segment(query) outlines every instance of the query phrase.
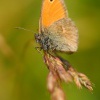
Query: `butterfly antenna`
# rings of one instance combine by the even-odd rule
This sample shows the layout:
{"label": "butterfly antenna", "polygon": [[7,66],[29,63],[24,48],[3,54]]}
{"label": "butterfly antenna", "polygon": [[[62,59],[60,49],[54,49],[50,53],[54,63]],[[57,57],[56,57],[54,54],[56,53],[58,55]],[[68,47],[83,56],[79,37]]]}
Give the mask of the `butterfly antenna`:
{"label": "butterfly antenna", "polygon": [[15,29],[19,29],[24,30],[29,32],[33,32],[32,33],[34,32],[31,30],[30,30],[20,27],[15,27]]}

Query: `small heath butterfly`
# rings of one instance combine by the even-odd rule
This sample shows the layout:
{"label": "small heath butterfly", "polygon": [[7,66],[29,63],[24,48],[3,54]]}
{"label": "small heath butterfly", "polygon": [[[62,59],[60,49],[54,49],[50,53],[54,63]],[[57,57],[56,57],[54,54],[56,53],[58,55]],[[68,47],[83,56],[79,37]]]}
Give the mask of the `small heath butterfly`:
{"label": "small heath butterfly", "polygon": [[72,53],[77,51],[78,45],[78,30],[75,25],[73,21],[68,17],[68,12],[64,2],[64,0],[43,0],[42,5],[41,14],[39,22],[39,34],[37,34],[36,33],[35,38],[38,43],[40,43],[41,47],[44,51],[48,51],[52,50],[64,52],[68,53]]}

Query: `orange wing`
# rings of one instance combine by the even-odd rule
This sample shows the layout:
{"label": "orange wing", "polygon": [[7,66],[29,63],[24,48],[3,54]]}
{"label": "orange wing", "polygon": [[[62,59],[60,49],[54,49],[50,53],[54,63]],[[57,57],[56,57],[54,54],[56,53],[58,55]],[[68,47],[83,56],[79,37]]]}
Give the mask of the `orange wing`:
{"label": "orange wing", "polygon": [[42,8],[41,15],[41,25],[45,27],[48,27],[49,26],[54,22],[62,18],[67,17],[68,17],[68,15],[64,2],[64,0],[43,0]]}

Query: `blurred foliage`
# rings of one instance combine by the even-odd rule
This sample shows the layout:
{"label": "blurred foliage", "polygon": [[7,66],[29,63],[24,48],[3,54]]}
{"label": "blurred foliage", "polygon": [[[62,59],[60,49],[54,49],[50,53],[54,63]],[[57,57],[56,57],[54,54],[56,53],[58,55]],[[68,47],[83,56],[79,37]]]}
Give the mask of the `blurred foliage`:
{"label": "blurred foliage", "polygon": [[[34,40],[34,33],[38,33],[38,22],[40,14],[41,4],[41,0],[0,0],[0,100],[47,100],[50,98],[48,92],[46,88],[46,79],[48,72],[47,68],[43,62],[43,58],[42,56],[35,48],[37,45]],[[63,84],[63,87],[67,95],[68,100],[75,100],[79,99],[84,100],[100,100],[100,94],[99,96],[100,88],[100,82],[99,78],[100,72],[99,73],[100,67],[99,68],[100,52],[100,0],[65,0],[69,12],[69,16],[74,20],[79,30],[79,36],[80,34],[79,43],[79,47],[78,52],[72,55],[70,55],[62,54],[63,57],[70,61],[70,62],[73,66],[75,68],[79,71],[86,74],[91,80],[95,85],[94,89],[93,94],[91,93],[87,90],[83,88],[82,90],[77,89],[75,85],[71,84]],[[19,29],[15,29],[15,27],[22,27],[26,29],[32,30],[34,32],[30,32],[23,30]],[[33,42],[29,43],[29,45],[25,49],[26,44],[33,39]]]}

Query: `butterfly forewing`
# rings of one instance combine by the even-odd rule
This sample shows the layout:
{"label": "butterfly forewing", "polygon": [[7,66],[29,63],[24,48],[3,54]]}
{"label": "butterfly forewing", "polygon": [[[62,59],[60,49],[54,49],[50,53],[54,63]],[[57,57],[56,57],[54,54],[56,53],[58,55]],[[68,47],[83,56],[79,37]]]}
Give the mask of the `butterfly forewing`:
{"label": "butterfly forewing", "polygon": [[41,22],[42,26],[47,27],[49,26],[56,21],[65,17],[67,18],[68,16],[66,8],[63,0],[43,0],[41,14]]}

